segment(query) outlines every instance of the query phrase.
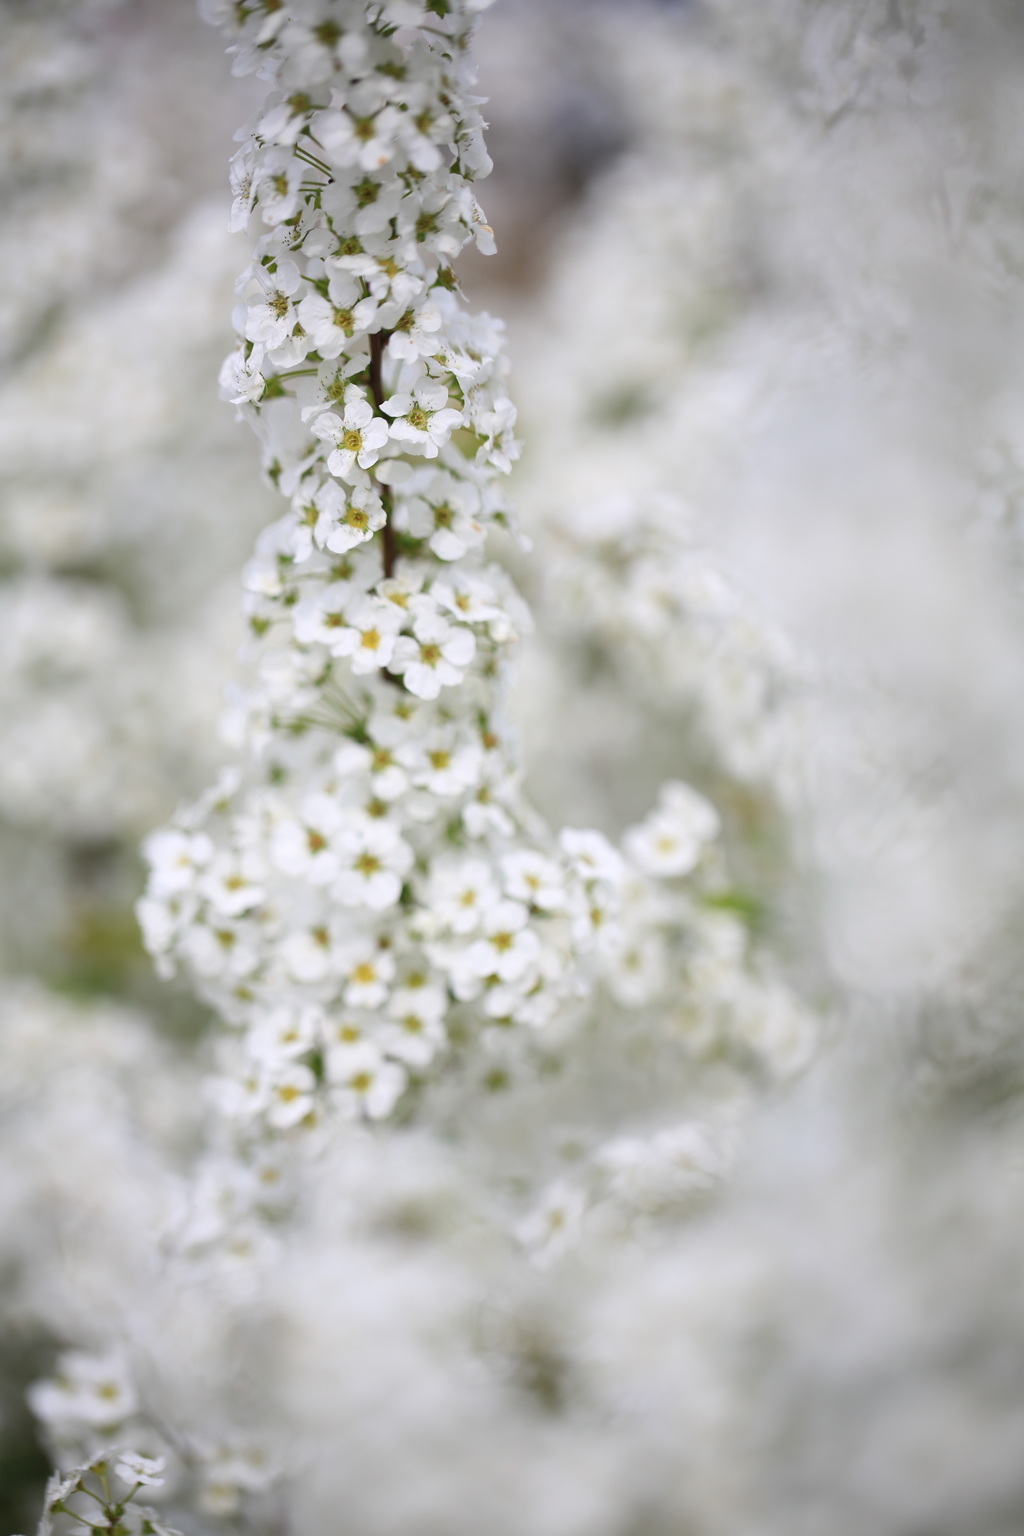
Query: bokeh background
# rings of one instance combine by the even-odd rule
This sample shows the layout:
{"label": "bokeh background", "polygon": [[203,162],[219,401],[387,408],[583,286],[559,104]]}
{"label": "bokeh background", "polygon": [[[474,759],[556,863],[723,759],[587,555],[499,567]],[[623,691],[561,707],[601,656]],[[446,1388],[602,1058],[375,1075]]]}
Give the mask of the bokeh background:
{"label": "bokeh background", "polygon": [[[675,1362],[717,1406],[686,1421],[704,1450],[691,1501],[615,1529],[770,1536],[1012,1536],[1024,1527],[1024,1056],[1021,1033],[1024,866],[1024,610],[1020,547],[1024,461],[1024,18],[1015,4],[812,0],[501,0],[482,22],[478,51],[495,171],[481,193],[500,252],[462,262],[469,297],[507,319],[524,451],[514,491],[533,552],[498,546],[537,612],[514,703],[534,797],[553,823],[593,824],[614,835],[645,812],[663,778],[689,778],[719,805],[747,915],[821,1025],[819,1055],[783,1093],[767,1093],[733,1186],[693,1252],[711,1279],[690,1308],[704,1354]],[[134,926],[141,838],[211,779],[231,750],[218,725],[237,675],[239,569],[277,502],[260,479],[253,442],[215,392],[246,238],[226,234],[225,162],[262,86],[235,77],[190,0],[2,0],[0,411],[0,1527],[29,1529],[47,1467],[23,1395],[73,1333],[66,1281],[54,1278],[84,1216],[68,1160],[83,1157],[102,1188],[125,1175],[123,1147],[157,1129],[186,1148],[195,1131],[152,1095],[119,1149],[97,1150],[85,1099],[137,1081],[136,1031],[157,1032],[169,1083],[195,1069],[207,1017],[191,996],[155,980]]]}

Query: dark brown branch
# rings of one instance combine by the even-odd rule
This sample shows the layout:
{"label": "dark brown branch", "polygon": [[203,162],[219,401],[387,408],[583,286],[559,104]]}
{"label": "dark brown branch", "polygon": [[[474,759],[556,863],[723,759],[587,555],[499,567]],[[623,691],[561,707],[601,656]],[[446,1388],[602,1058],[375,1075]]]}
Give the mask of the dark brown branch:
{"label": "dark brown branch", "polygon": [[[381,331],[370,335],[370,386],[376,411],[381,412],[384,397],[382,381],[382,362],[383,352],[391,332]],[[382,531],[383,570],[386,579],[393,575],[397,556],[395,534],[392,520],[393,500],[390,488],[381,485],[380,492],[387,520]]]}

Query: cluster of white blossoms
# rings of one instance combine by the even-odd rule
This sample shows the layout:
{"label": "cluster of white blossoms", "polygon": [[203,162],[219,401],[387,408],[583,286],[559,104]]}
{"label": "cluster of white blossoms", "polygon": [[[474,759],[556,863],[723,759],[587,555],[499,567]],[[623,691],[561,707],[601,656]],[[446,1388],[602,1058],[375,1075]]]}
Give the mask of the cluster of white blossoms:
{"label": "cluster of white blossoms", "polygon": [[[744,966],[742,926],[724,944],[696,895],[667,895],[662,882],[724,888],[712,850],[719,824],[709,804],[682,784],[666,788],[659,808],[615,850],[601,834],[566,829],[556,842],[524,801],[503,710],[512,647],[530,620],[505,571],[485,558],[487,527],[510,522],[499,484],[516,454],[500,322],[465,312],[450,263],[467,240],[493,248],[472,184],[488,170],[467,47],[474,6],[330,6],[230,9],[238,68],[260,67],[275,85],[234,160],[235,220],[267,226],[238,285],[239,350],[225,363],[221,384],[261,439],[266,470],[291,506],[263,535],[244,577],[259,681],[235,712],[250,761],[146,844],[151,879],[139,912],[148,945],[166,973],[182,963],[219,1014],[242,1029],[217,1088],[221,1109],[242,1127],[313,1125],[325,1103],[347,1117],[391,1117],[439,1064],[510,1028],[542,1031],[600,969],[621,1002],[638,1007],[702,967],[706,950],[735,984]],[[685,954],[673,971],[664,934]]]}
{"label": "cluster of white blossoms", "polygon": [[95,1457],[65,1473],[54,1473],[47,1485],[39,1531],[46,1536],[53,1530],[53,1516],[68,1515],[97,1532],[135,1536],[180,1536],[179,1532],[164,1523],[154,1509],[136,1502],[136,1495],[143,1489],[160,1488],[164,1462],[111,1446]]}

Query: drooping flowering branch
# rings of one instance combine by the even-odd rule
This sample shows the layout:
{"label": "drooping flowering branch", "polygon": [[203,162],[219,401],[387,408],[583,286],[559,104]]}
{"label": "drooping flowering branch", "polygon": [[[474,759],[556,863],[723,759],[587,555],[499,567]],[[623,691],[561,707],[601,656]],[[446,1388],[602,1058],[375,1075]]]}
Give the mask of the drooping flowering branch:
{"label": "drooping flowering branch", "polygon": [[239,348],[223,367],[222,386],[260,437],[267,473],[290,500],[290,511],[264,534],[246,576],[248,617],[258,644],[258,682],[246,705],[250,769],[147,844],[153,873],[140,913],[150,946],[165,964],[184,961],[219,1012],[247,1027],[224,1107],[283,1129],[314,1117],[327,1096],[345,1112],[384,1117],[444,1050],[453,1026],[464,1039],[488,1021],[538,1027],[572,988],[620,861],[598,834],[567,835],[558,849],[523,801],[501,708],[512,646],[529,617],[505,573],[483,557],[487,526],[510,521],[498,482],[517,454],[499,321],[466,312],[451,263],[467,240],[494,249],[472,183],[488,171],[467,49],[476,5],[439,3],[424,10],[407,4],[213,8],[228,23],[239,68],[260,67],[275,86],[233,163],[236,226],[255,215],[267,227],[238,286]]}
{"label": "drooping flowering branch", "polygon": [[[139,912],[149,945],[166,971],[183,962],[220,1015],[244,1028],[217,1096],[240,1130],[314,1125],[329,1104],[343,1115],[378,1119],[414,1109],[414,1090],[493,1030],[541,1029],[601,970],[628,1007],[687,982],[719,919],[650,886],[695,875],[720,879],[715,811],[692,790],[677,784],[618,853],[600,833],[564,830],[557,843],[525,802],[502,708],[513,646],[530,617],[505,572],[484,556],[487,527],[511,522],[499,483],[517,454],[499,321],[466,311],[451,264],[467,241],[494,248],[472,186],[489,170],[468,51],[476,4],[325,4],[212,8],[230,31],[237,69],[259,68],[275,85],[233,162],[234,222],[241,229],[254,216],[268,226],[238,284],[238,349],[222,369],[222,388],[261,438],[267,474],[290,501],[289,512],[264,532],[245,578],[258,681],[238,713],[249,763],[147,844],[151,884]],[[744,965],[744,945],[731,940],[731,971]],[[669,953],[684,967],[674,982]]]}

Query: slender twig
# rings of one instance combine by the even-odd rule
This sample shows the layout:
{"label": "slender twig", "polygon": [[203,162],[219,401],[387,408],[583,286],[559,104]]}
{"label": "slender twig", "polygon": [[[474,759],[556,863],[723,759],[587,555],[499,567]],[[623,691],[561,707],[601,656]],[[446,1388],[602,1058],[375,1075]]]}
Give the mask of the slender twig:
{"label": "slender twig", "polygon": [[[391,332],[381,331],[370,335],[370,385],[376,410],[382,413],[384,395],[382,380],[382,362],[383,352]],[[393,575],[397,554],[394,529],[392,520],[393,500],[389,486],[380,486],[381,497],[387,520],[382,531],[383,568],[385,579]]]}

